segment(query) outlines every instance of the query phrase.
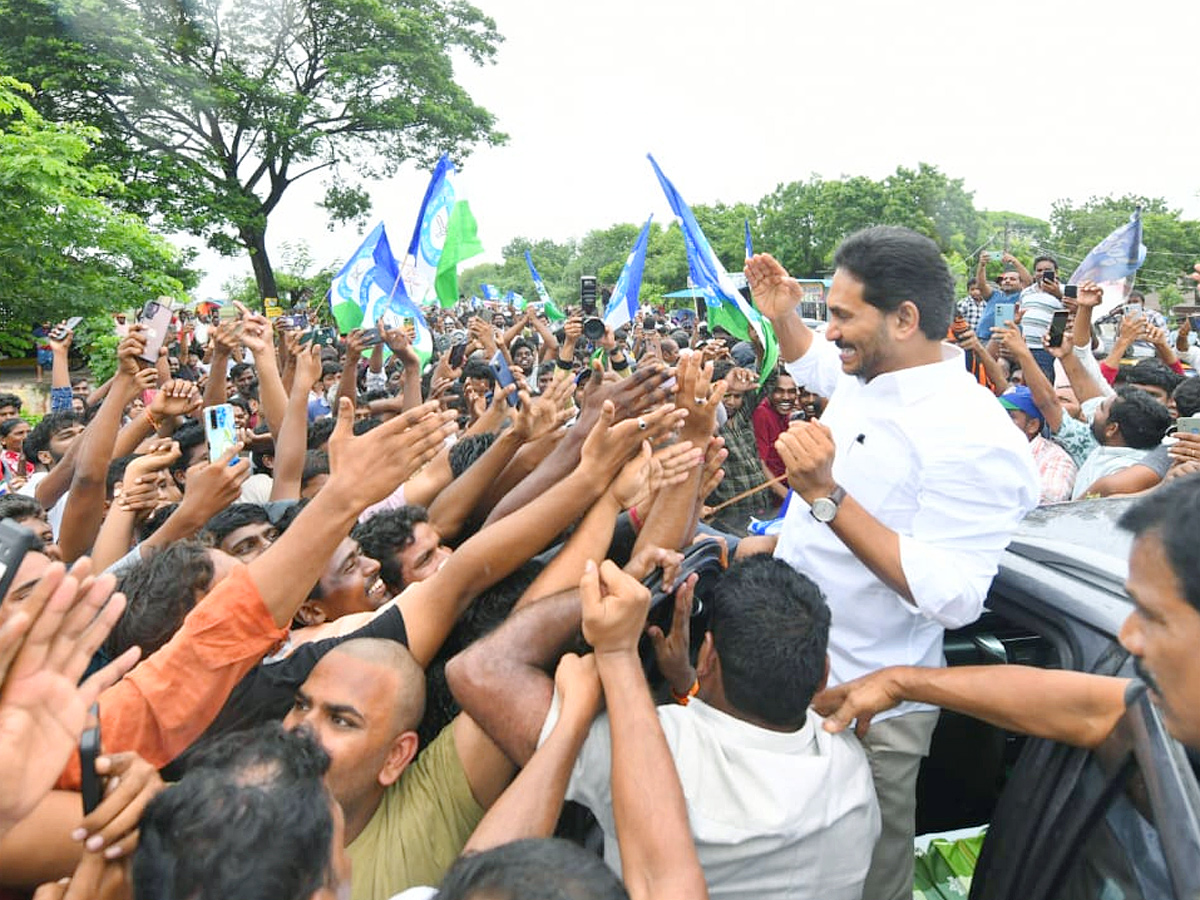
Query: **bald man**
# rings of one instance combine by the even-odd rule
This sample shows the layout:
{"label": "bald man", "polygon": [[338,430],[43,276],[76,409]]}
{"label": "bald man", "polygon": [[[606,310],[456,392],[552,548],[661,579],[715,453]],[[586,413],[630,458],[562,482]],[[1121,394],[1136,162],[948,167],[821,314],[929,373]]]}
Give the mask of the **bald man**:
{"label": "bald man", "polygon": [[425,681],[423,671],[403,645],[383,638],[362,638],[343,642],[318,663],[300,689],[284,724],[288,729],[303,728],[313,734],[332,759],[326,780],[345,813],[347,850],[353,865],[352,900],[383,900],[411,886],[436,884],[460,852],[480,818],[512,778],[514,766],[469,717],[460,714],[414,761],[418,748],[417,727],[424,713]]}

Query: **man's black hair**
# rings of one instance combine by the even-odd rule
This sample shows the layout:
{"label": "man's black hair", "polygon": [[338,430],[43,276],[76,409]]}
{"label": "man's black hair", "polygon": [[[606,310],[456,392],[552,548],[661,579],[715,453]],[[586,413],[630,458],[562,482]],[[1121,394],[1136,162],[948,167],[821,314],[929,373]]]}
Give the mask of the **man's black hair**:
{"label": "man's black hair", "polygon": [[[274,457],[275,451],[274,438],[270,442],[261,444],[256,441],[251,450],[251,458],[254,474],[272,474],[272,468],[266,464],[266,457]],[[254,429],[255,435],[270,434],[269,425],[263,420]]]}
{"label": "man's black hair", "polygon": [[252,414],[249,402],[243,396],[234,396],[227,399],[227,401],[230,405],[242,409],[248,416]]}
{"label": "man's black hair", "polygon": [[321,475],[326,475],[330,474],[329,458],[327,453],[317,450],[308,450],[305,455],[304,464],[301,477],[301,491],[305,489],[311,480]]}
{"label": "man's black hair", "polygon": [[765,554],[748,557],[731,565],[718,579],[713,589],[710,630],[719,659],[724,691],[729,703],[740,711],[770,725],[783,728],[800,728],[806,721],[808,704],[824,679],[830,619],[830,611],[817,584],[784,561]]}
{"label": "man's black hair", "polygon": [[189,458],[195,447],[206,444],[206,437],[204,428],[200,423],[193,420],[187,420],[182,426],[178,427],[172,435],[173,440],[177,442],[181,451],[179,459],[170,465],[170,471],[174,474],[184,473],[189,465]]}
{"label": "man's black hair", "polygon": [[596,855],[569,841],[559,838],[530,838],[511,842],[492,849],[460,857],[444,876],[437,900],[628,900],[628,894],[614,872]]}
{"label": "man's black hair", "polygon": [[1152,535],[1160,541],[1173,574],[1187,602],[1200,612],[1200,555],[1196,552],[1195,535],[1200,532],[1200,473],[1175,479],[1159,487],[1125,511],[1118,521],[1118,526],[1132,533],[1136,539]]}
{"label": "man's black hair", "polygon": [[1125,374],[1125,383],[1134,386],[1140,385],[1161,388],[1169,396],[1186,377],[1177,373],[1159,359],[1155,358],[1147,358],[1140,361],[1128,368]]}
{"label": "man's black hair", "polygon": [[451,447],[448,456],[452,474],[456,478],[463,474],[469,467],[491,447],[495,439],[495,434],[488,432],[464,436]]}
{"label": "man's black hair", "polygon": [[137,458],[137,454],[129,454],[111,460],[106,475],[106,498],[111,502],[114,498],[114,492],[116,484],[123,481],[126,468],[133,460]]}
{"label": "man's black hair", "polygon": [[406,505],[397,509],[381,511],[354,526],[351,537],[358,542],[363,553],[380,564],[380,578],[394,595],[405,587],[400,563],[396,558],[396,553],[411,545],[414,539],[415,524],[429,521],[427,509],[417,505]]}
{"label": "man's black hair", "polygon": [[235,381],[246,371],[255,371],[254,365],[247,363],[237,363],[232,366],[229,371],[229,379]]}
{"label": "man's black hair", "polygon": [[21,494],[9,493],[0,496],[0,519],[10,519],[17,522],[23,521],[33,518],[42,518],[45,512],[41,504],[33,497]]}
{"label": "man's black hair", "polygon": [[158,507],[151,512],[148,517],[137,526],[138,540],[144,542],[156,532],[169,518],[179,506],[178,501],[164,506]]}
{"label": "man's black hair", "polygon": [[24,443],[24,451],[28,460],[32,462],[37,462],[37,454],[42,451],[48,452],[51,439],[60,432],[75,426],[85,424],[82,416],[70,410],[61,410],[47,414],[37,425],[32,428]]}
{"label": "man's black hair", "polygon": [[382,420],[374,416],[368,416],[368,417],[355,422],[352,427],[352,432],[354,436],[359,436],[366,433],[382,424]]}
{"label": "man's black hair", "polygon": [[927,338],[941,341],[948,332],[955,311],[955,282],[937,246],[931,239],[909,229],[895,226],[875,226],[854,233],[839,246],[834,257],[835,267],[842,270],[862,284],[863,300],[885,312],[894,312],[906,300],[913,302],[919,310],[920,329]]}
{"label": "man's black hair", "polygon": [[336,418],[332,416],[327,416],[317,419],[308,425],[307,446],[308,451],[318,450],[326,444],[336,426]]}
{"label": "man's black hair", "polygon": [[216,547],[232,532],[247,525],[264,524],[270,521],[267,511],[261,504],[239,502],[230,505],[209,519],[198,535],[199,539],[209,546]]}
{"label": "man's black hair", "polygon": [[358,406],[366,405],[374,401],[390,399],[392,396],[386,388],[375,388],[360,395],[358,399]]}
{"label": "man's black hair", "polygon": [[1047,262],[1051,263],[1056,274],[1058,270],[1058,261],[1052,256],[1043,254],[1036,257],[1033,262],[1033,266],[1036,270],[1037,263],[1041,262]]}
{"label": "man's black hair", "polygon": [[339,375],[342,371],[342,367],[338,362],[330,360],[322,362],[321,375],[322,379],[330,375]]}
{"label": "man's black hair", "polygon": [[1119,426],[1124,443],[1131,448],[1147,450],[1157,447],[1171,425],[1171,417],[1167,408],[1144,391],[1133,387],[1126,387],[1120,389],[1110,409],[1108,421]]}
{"label": "man's black hair", "polygon": [[533,342],[524,337],[517,337],[510,346],[510,354],[515,354],[518,348],[523,347],[536,355],[537,349]]}
{"label": "man's black hair", "polygon": [[23,402],[19,395],[12,393],[0,393],[0,407],[11,406],[15,408],[18,412],[22,409]]}
{"label": "man's black hair", "polygon": [[1179,416],[1184,417],[1194,416],[1200,413],[1200,376],[1185,377],[1172,393]]}
{"label": "man's black hair", "polygon": [[461,377],[464,382],[468,379],[473,378],[486,380],[490,386],[494,386],[496,381],[495,373],[488,364],[479,360],[471,359],[464,366]]}
{"label": "man's black hair", "polygon": [[279,723],[271,723],[212,742],[198,765],[174,785],[160,792],[147,806],[141,820],[139,844],[133,860],[134,900],[307,900],[314,892],[331,884],[331,848],[334,832],[330,795],[322,780],[330,759],[306,730],[286,732]]}
{"label": "man's black hair", "polygon": [[148,656],[167,642],[178,629],[186,616],[210,587],[215,573],[215,569],[207,547],[195,540],[174,541],[147,558],[136,563],[122,574],[118,588],[126,595],[127,605],[120,619],[110,634],[106,646],[113,659],[132,646],[141,647],[144,656]]}

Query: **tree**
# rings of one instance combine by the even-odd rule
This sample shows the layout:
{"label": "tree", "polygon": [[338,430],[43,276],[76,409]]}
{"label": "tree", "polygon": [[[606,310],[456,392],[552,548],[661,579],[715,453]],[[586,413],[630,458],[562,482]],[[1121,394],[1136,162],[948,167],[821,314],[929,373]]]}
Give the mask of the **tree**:
{"label": "tree", "polygon": [[221,253],[248,252],[261,298],[279,293],[265,243],[268,220],[291,184],[318,171],[328,176],[324,208],[335,221],[363,220],[371,203],[358,178],[385,177],[410,158],[430,165],[439,155],[479,141],[500,142],[492,115],[474,103],[454,81],[451,56],[460,53],[477,65],[492,60],[499,37],[493,21],[462,0],[0,0],[0,66],[35,84],[46,115],[89,122],[106,135],[101,152],[129,186],[121,199],[136,209],[157,214],[167,226],[200,236]]}
{"label": "tree", "polygon": [[30,327],[35,323],[119,308],[135,308],[158,294],[179,294],[196,277],[184,268],[179,252],[133,215],[116,210],[104,195],[119,195],[120,184],[110,172],[92,162],[91,147],[97,136],[94,130],[76,124],[45,122],[26,98],[32,90],[10,77],[0,77],[0,242],[0,294],[3,298],[0,326],[0,350],[11,354],[31,347]]}

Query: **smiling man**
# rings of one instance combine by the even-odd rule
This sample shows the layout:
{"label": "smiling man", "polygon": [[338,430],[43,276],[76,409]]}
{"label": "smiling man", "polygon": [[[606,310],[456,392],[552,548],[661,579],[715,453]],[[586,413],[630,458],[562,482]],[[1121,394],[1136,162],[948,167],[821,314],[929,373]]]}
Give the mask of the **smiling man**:
{"label": "smiling man", "polygon": [[[830,400],[819,421],[794,421],[776,442],[796,498],[790,503],[775,552],[826,591],[833,619],[829,643],[831,684],[842,683],[891,664],[941,666],[944,629],[964,626],[978,618],[1001,555],[1017,524],[1039,501],[1038,477],[1029,446],[991,394],[966,372],[961,349],[944,342],[954,311],[954,281],[934,241],[905,228],[877,227],[854,233],[838,249],[828,299],[829,323],[823,336],[810,331],[796,311],[803,295],[799,284],[769,255],[753,256],[744,267],[755,303],[774,325],[782,357],[795,382]],[[865,740],[884,823],[863,895],[876,900],[911,898],[916,777],[937,721],[937,708],[910,703],[891,711]]]}

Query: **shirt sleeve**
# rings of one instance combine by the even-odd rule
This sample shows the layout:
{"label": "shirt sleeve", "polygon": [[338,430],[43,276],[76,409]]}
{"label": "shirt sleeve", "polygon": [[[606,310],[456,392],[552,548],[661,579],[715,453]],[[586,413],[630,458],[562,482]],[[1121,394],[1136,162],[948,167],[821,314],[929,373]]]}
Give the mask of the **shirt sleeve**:
{"label": "shirt sleeve", "polygon": [[[237,683],[288,633],[276,625],[245,565],[238,567],[195,606],[172,639],[99,697],[100,720],[105,752],[135,751],[156,768],[162,768],[196,740],[214,720]],[[79,759],[76,753],[63,776],[60,787],[78,788],[80,776]]]}
{"label": "shirt sleeve", "polygon": [[1052,439],[1066,450],[1077,466],[1081,466],[1098,444],[1089,427],[1073,417],[1064,413],[1058,430],[1052,434]]}
{"label": "shirt sleeve", "polygon": [[785,363],[785,369],[793,378],[798,386],[804,386],[809,391],[826,398],[831,397],[842,374],[839,349],[821,333],[814,333],[808,352],[798,359]]}
{"label": "shirt sleeve", "polygon": [[1075,347],[1074,352],[1076,357],[1082,366],[1091,376],[1097,386],[1105,397],[1109,396],[1115,393],[1102,371],[1100,363],[1091,351],[1090,347]]}
{"label": "shirt sleeve", "polygon": [[1114,384],[1115,378],[1118,370],[1105,362],[1099,362],[1099,368],[1100,372],[1106,383],[1110,386]]}
{"label": "shirt sleeve", "polygon": [[1041,501],[1047,503],[1051,503],[1069,501],[1072,497],[1076,475],[1078,470],[1070,455],[1064,451],[1049,454],[1047,461],[1040,469],[1041,481]]}
{"label": "shirt sleeve", "polygon": [[[1002,554],[1020,520],[1037,505],[1040,491],[1031,452],[1026,448],[1023,456],[1006,448],[972,448],[970,465],[958,454],[927,461],[920,472],[920,506],[909,533],[898,534],[901,566],[917,612],[947,628],[958,628],[978,619]],[[990,489],[983,493],[977,488],[985,474]]]}
{"label": "shirt sleeve", "polygon": [[63,386],[59,387],[52,387],[50,394],[50,413],[68,411],[72,408],[73,392],[69,386]]}

